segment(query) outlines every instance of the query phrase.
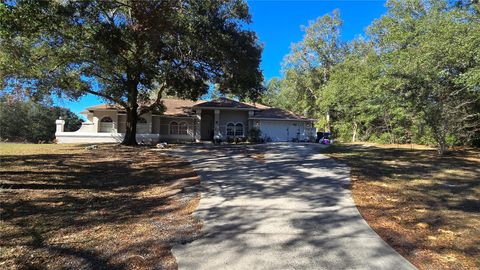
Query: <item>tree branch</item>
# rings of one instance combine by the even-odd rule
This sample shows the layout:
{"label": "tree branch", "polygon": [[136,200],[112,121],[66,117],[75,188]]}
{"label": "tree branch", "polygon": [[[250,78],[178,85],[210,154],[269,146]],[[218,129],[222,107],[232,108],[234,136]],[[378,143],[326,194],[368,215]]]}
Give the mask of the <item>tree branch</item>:
{"label": "tree branch", "polygon": [[139,116],[149,112],[153,110],[156,106],[156,105],[160,104],[160,103],[162,96],[164,90],[166,86],[164,85],[166,84],[162,84],[162,85],[159,90],[157,94],[157,96],[154,102],[150,105],[146,107],[143,107],[140,109]]}
{"label": "tree branch", "polygon": [[126,108],[128,107],[127,103],[126,103],[121,100],[102,93],[87,89],[85,92],[98,96],[102,97],[106,99],[116,103]]}

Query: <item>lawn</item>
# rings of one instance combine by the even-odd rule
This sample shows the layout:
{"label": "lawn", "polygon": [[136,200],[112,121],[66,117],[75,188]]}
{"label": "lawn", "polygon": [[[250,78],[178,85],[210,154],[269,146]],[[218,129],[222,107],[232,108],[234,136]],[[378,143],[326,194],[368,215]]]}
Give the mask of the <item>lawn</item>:
{"label": "lawn", "polygon": [[62,145],[0,144],[0,269],[176,269],[176,262],[170,251],[172,244],[189,241],[198,234],[202,223],[190,215],[199,203],[198,187],[200,180],[187,161],[151,149],[104,145],[90,151],[79,145]]}
{"label": "lawn", "polygon": [[353,196],[359,210],[372,228],[389,244],[420,269],[480,269],[480,151],[470,149],[454,151],[445,156],[438,156],[435,149],[418,149],[406,146],[363,144],[339,144],[325,150],[326,154],[350,166],[351,170]]}

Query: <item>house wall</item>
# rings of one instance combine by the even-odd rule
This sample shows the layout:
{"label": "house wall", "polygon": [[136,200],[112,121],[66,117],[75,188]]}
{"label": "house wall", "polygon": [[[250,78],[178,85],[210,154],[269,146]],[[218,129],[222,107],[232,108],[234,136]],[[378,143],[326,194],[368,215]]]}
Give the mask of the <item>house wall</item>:
{"label": "house wall", "polygon": [[[116,133],[103,133],[71,132],[58,132],[55,134],[57,143],[83,143],[87,144],[92,143],[121,143],[124,137],[124,134]],[[137,134],[136,136],[137,142],[142,143],[147,143],[152,144],[156,143],[160,141],[159,134]]]}
{"label": "house wall", "polygon": [[[100,131],[100,122],[103,117],[111,117],[114,124],[114,128],[111,133],[126,133],[126,121],[127,117],[126,114],[119,114],[115,111],[96,111],[92,114],[92,118],[94,125],[93,131],[92,129],[87,131],[98,132]],[[159,134],[159,125],[160,125],[158,117],[153,117],[151,113],[146,113],[141,116],[148,122],[146,124],[138,123],[137,130],[139,134]],[[154,133],[154,125],[157,130]],[[159,123],[154,123],[151,121],[156,121]]]}
{"label": "house wall", "polygon": [[219,116],[219,122],[220,132],[222,136],[226,136],[226,125],[231,122],[235,124],[238,123],[242,123],[244,127],[244,135],[246,136],[248,128],[248,111],[222,110],[221,109]]}
{"label": "house wall", "polygon": [[140,134],[152,134],[152,120],[153,118],[151,112],[143,114],[138,118],[144,118],[146,121],[146,123],[143,123],[137,122],[137,133]]}
{"label": "house wall", "polygon": [[92,122],[93,124],[93,117],[94,117],[93,113],[89,112],[85,114],[86,117],[88,122]]}
{"label": "house wall", "polygon": [[100,124],[101,120],[105,117],[110,117],[113,121],[114,125],[112,126],[114,127],[112,131],[114,134],[117,131],[118,127],[118,116],[117,111],[112,111],[95,111],[93,115],[93,121],[95,128],[94,127],[94,132],[99,132],[100,130]]}
{"label": "house wall", "polygon": [[[171,142],[184,141],[193,141],[194,139],[195,127],[194,123],[193,118],[187,117],[159,117],[160,119],[159,131],[161,141]],[[182,122],[187,122],[187,135],[170,134],[170,123],[174,121],[179,124]]]}
{"label": "house wall", "polygon": [[[96,127],[93,122],[83,122],[79,130],[78,130],[74,132],[83,133],[95,133],[97,132]],[[93,120],[93,117],[92,118]]]}
{"label": "house wall", "polygon": [[126,118],[127,120],[126,114],[119,114],[118,117],[118,133],[125,133],[126,131]]}
{"label": "house wall", "polygon": [[220,119],[219,120],[219,124],[222,126],[226,126],[227,123],[231,122],[235,123],[240,122],[244,124],[245,125],[247,125],[248,119],[248,112],[246,111],[223,110],[221,110],[219,115]]}
{"label": "house wall", "polygon": [[151,120],[152,118],[152,133],[155,134],[160,134],[161,117],[156,115],[152,115]]}

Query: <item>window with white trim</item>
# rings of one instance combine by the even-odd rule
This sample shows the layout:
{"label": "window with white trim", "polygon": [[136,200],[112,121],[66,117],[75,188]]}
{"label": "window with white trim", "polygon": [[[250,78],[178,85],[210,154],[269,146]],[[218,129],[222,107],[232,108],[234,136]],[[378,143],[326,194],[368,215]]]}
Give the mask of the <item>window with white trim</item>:
{"label": "window with white trim", "polygon": [[170,123],[170,134],[175,135],[177,135],[179,132],[179,126],[177,122],[173,121],[171,122]]}
{"label": "window with white trim", "polygon": [[186,122],[180,122],[178,130],[178,134],[183,135],[187,135],[188,133],[188,127]]}
{"label": "window with white trim", "polygon": [[235,137],[243,137],[244,135],[244,127],[242,123],[236,123],[235,128]]}
{"label": "window with white trim", "polygon": [[113,122],[112,118],[107,116],[108,117],[104,117],[100,120],[99,127],[99,132],[102,133],[108,133],[112,132],[113,128]]}
{"label": "window with white trim", "polygon": [[110,117],[103,117],[101,120],[102,123],[109,123],[113,122],[112,118]]}
{"label": "window with white trim", "polygon": [[234,136],[234,131],[235,127],[234,123],[227,123],[226,134],[228,136]]}

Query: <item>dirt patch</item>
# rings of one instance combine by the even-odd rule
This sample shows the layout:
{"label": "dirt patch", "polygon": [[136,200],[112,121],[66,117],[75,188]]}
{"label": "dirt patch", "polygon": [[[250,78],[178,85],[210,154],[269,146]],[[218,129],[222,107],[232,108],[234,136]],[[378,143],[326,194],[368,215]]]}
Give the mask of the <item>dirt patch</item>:
{"label": "dirt patch", "polygon": [[173,244],[187,242],[193,239],[201,229],[201,222],[190,215],[198,205],[200,197],[198,192],[199,178],[185,160],[143,148],[120,147],[112,145],[105,145],[93,150],[85,150],[83,146],[61,145],[0,145],[0,202],[0,268],[7,269],[176,269],[176,263],[170,249]]}
{"label": "dirt patch", "polygon": [[473,149],[466,149],[453,152],[445,156],[438,156],[435,149],[421,149],[408,145],[400,147],[370,144],[333,145],[324,152],[351,167],[352,191],[355,202],[360,212],[374,230],[395,249],[420,269],[480,269],[480,151]]}

